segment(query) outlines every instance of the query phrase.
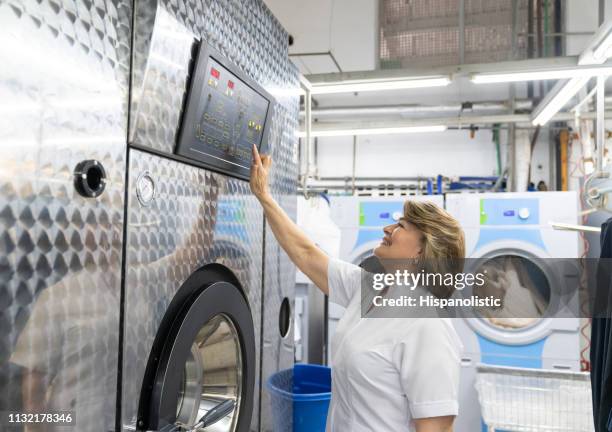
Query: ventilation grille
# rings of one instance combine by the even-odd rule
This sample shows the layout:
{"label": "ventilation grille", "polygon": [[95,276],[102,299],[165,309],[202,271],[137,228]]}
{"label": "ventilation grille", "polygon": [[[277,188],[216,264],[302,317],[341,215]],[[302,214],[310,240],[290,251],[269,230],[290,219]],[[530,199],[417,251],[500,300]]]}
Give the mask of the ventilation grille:
{"label": "ventilation grille", "polygon": [[[460,0],[382,0],[381,4],[380,19],[380,51],[381,69],[397,68],[430,67],[460,64],[462,59],[460,48]],[[527,57],[528,23],[528,0],[517,0],[517,31],[516,50],[513,55],[512,38],[512,28],[513,24],[512,1],[504,0],[465,0],[463,63],[481,63],[523,59]],[[552,19],[545,26],[552,28]],[[553,16],[551,6],[547,16]]]}

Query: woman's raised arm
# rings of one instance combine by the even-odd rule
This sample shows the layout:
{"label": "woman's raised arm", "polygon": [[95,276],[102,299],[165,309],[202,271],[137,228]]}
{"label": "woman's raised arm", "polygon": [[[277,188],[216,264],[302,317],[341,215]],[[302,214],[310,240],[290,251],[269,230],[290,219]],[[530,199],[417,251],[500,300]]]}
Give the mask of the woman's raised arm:
{"label": "woman's raised arm", "polygon": [[277,241],[295,265],[319,287],[323,293],[328,294],[328,256],[309,239],[304,233],[289,217],[273,198],[269,192],[268,181],[268,174],[272,159],[266,155],[260,155],[254,144],[253,149],[253,163],[251,169],[250,186],[253,193],[258,199],[263,207],[266,219]]}

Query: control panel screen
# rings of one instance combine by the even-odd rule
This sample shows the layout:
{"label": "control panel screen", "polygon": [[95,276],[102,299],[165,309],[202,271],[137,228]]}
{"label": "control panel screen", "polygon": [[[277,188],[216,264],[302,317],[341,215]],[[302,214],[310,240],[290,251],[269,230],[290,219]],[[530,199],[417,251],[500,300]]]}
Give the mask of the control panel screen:
{"label": "control panel screen", "polygon": [[239,177],[247,179],[249,175],[252,157],[252,146],[256,145],[260,149],[264,135],[267,115],[271,102],[211,56],[208,56],[197,65],[186,109],[176,154],[198,161],[205,165]]}

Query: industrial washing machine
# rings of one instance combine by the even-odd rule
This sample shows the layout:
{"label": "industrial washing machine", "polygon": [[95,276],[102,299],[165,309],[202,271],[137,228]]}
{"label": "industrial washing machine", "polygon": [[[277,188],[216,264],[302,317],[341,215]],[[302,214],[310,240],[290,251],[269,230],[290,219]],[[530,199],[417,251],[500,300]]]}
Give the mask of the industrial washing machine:
{"label": "industrial washing machine", "polygon": [[[7,1],[0,5],[1,62],[0,81],[0,314],[0,411],[4,413],[58,413],[44,424],[28,425],[29,430],[68,430],[89,431],[168,430],[197,424],[211,431],[271,430],[270,405],[261,385],[273,372],[293,365],[293,337],[291,323],[295,270],[266,226],[261,208],[248,186],[251,145],[273,156],[270,190],[282,207],[294,218],[296,207],[298,96],[298,74],[288,57],[288,35],[261,1],[200,0],[68,1],[45,0],[38,2]],[[5,416],[0,421],[0,429],[22,431],[30,420]]]}
{"label": "industrial washing machine", "polygon": [[522,301],[528,296],[542,313],[541,319],[535,315],[519,316],[517,320],[495,322],[480,316],[474,316],[452,319],[464,347],[460,393],[460,410],[454,426],[458,432],[474,431],[481,429],[481,418],[477,392],[474,387],[477,363],[517,367],[569,370],[580,370],[580,320],[577,314],[559,312],[555,317],[546,316],[546,310],[560,304],[567,305],[565,311],[578,311],[578,298],[576,273],[558,271],[560,263],[579,258],[579,238],[576,232],[554,230],[548,222],[578,223],[578,199],[575,192],[528,192],[518,193],[446,194],[446,208],[461,224],[465,232],[467,265],[487,262],[522,266],[515,274],[530,274],[536,288],[535,293],[524,291]]}
{"label": "industrial washing machine", "polygon": [[[379,245],[384,234],[382,230],[384,226],[395,223],[403,214],[403,205],[406,200],[427,201],[432,202],[444,209],[444,195],[412,195],[410,196],[383,197],[339,196],[331,198],[331,218],[339,226],[341,233],[339,258],[357,265],[361,264],[365,259],[373,255],[373,250]],[[339,321],[344,313],[344,308],[336,304],[330,302],[327,309],[328,321],[328,344],[327,352],[331,354],[331,340]]]}

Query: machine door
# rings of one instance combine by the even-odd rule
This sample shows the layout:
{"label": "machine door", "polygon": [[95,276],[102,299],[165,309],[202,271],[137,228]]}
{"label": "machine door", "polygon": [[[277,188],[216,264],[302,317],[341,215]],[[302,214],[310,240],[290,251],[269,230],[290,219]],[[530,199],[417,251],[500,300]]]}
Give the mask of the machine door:
{"label": "machine door", "polygon": [[543,252],[527,245],[518,247],[488,248],[476,252],[468,263],[471,272],[486,272],[488,283],[480,288],[474,288],[473,293],[482,297],[493,294],[504,299],[504,307],[500,309],[492,309],[474,310],[474,317],[467,320],[469,325],[480,335],[494,342],[513,345],[530,344],[547,336],[558,326],[565,326],[565,321],[551,318],[551,313],[557,315],[559,304],[566,301],[563,287],[568,286],[556,270],[554,261],[545,256]]}
{"label": "machine door", "polygon": [[222,281],[206,282],[206,269],[201,269],[189,278],[169,307],[158,333],[149,359],[140,399],[138,421],[138,430],[178,431],[203,429],[218,432],[247,431],[251,421],[255,375],[255,345],[253,320],[247,301],[235,283]]}

